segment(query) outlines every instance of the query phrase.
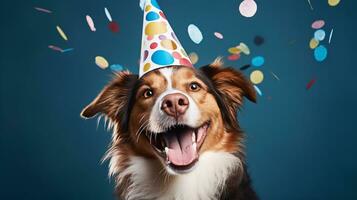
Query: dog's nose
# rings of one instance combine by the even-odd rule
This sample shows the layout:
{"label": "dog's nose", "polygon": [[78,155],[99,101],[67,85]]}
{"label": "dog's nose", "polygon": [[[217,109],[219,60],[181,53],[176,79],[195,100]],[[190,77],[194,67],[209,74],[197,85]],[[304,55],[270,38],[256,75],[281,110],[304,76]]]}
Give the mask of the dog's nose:
{"label": "dog's nose", "polygon": [[177,118],[185,113],[189,105],[189,101],[187,97],[184,95],[179,93],[175,93],[173,94],[169,94],[164,97],[163,100],[161,108],[167,115]]}

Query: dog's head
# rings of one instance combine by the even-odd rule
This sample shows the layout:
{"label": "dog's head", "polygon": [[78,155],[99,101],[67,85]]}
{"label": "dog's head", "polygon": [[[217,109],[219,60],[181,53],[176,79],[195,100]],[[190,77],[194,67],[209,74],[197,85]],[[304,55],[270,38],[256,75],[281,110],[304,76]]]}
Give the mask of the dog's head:
{"label": "dog's head", "polygon": [[245,79],[242,73],[231,68],[222,68],[219,60],[209,65],[197,69],[179,66],[174,66],[158,69],[148,73],[138,80],[138,76],[125,72],[119,72],[112,82],[106,86],[93,102],[83,110],[81,115],[86,118],[94,117],[98,112],[105,115],[117,126],[114,140],[120,139],[126,141],[119,145],[124,145],[130,150],[132,154],[160,160],[169,173],[173,174],[186,173],[192,170],[202,154],[207,151],[224,151],[233,153],[239,151],[239,141],[241,137],[236,116],[237,109],[241,106],[244,96],[255,103],[256,95],[250,82]]}

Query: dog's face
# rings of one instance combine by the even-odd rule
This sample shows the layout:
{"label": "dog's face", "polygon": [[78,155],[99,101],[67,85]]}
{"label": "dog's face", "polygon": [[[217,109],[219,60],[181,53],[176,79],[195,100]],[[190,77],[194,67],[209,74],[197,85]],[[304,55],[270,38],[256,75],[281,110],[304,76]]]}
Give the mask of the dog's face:
{"label": "dog's face", "polygon": [[199,161],[199,157],[207,151],[216,151],[237,152],[237,141],[241,136],[235,135],[239,133],[236,116],[236,111],[241,104],[244,96],[255,102],[255,93],[250,83],[238,72],[232,69],[209,66],[204,67],[199,70],[192,68],[176,66],[172,66],[149,72],[140,79],[126,72],[121,72],[113,82],[106,87],[92,103],[83,110],[82,115],[89,118],[99,112],[105,114],[114,123],[118,125],[117,137],[125,138],[127,147],[131,154],[158,159],[170,174],[186,173],[194,169],[195,164]]}

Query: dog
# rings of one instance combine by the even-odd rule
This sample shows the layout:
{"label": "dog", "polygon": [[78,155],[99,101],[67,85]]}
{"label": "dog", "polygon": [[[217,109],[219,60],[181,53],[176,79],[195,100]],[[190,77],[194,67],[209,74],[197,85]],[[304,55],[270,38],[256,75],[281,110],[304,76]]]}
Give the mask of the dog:
{"label": "dog", "polygon": [[127,71],[118,72],[114,78],[82,112],[81,117],[90,118],[97,115],[104,116],[109,120],[109,127],[113,129],[112,141],[104,159],[109,161],[109,176],[114,177],[116,182],[115,190],[119,199],[134,200],[149,200],[153,199],[168,200],[224,200],[254,200],[258,198],[252,186],[245,162],[245,158],[243,142],[244,135],[238,124],[237,112],[242,105],[244,96],[251,101],[256,103],[256,93],[251,83],[246,79],[242,73],[229,67],[223,67],[223,63],[219,57],[211,64],[197,69],[181,66],[173,66],[157,69],[146,74],[141,78]]}

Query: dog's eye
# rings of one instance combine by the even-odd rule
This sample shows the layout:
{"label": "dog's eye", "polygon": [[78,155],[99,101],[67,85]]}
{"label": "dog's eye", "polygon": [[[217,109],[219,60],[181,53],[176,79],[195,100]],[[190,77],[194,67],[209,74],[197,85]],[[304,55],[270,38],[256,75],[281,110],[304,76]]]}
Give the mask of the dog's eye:
{"label": "dog's eye", "polygon": [[200,85],[196,82],[194,82],[189,85],[191,86],[189,86],[191,91],[198,91],[200,89]]}
{"label": "dog's eye", "polygon": [[144,95],[145,98],[149,98],[149,97],[153,96],[153,91],[150,89],[146,89],[143,95]]}

